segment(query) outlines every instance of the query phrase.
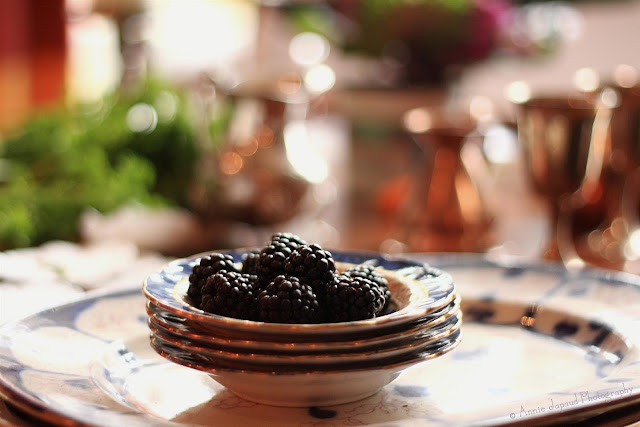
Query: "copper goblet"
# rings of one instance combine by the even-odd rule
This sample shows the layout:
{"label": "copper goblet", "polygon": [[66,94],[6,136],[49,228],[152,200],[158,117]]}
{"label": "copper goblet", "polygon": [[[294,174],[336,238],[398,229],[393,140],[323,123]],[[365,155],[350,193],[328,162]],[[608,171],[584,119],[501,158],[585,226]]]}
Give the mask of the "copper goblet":
{"label": "copper goblet", "polygon": [[592,140],[595,120],[598,113],[596,103],[586,98],[566,96],[541,96],[528,99],[519,105],[517,123],[518,137],[523,147],[528,175],[535,193],[546,200],[550,207],[549,242],[542,258],[552,260],[561,260],[559,248],[558,222],[563,197],[573,193],[581,187],[585,174]]}
{"label": "copper goblet", "polygon": [[408,251],[481,252],[486,250],[494,243],[493,216],[487,206],[473,171],[478,162],[484,162],[480,149],[472,150],[474,143],[478,149],[483,137],[478,131],[476,121],[467,111],[450,111],[440,108],[420,108],[405,113],[405,128],[421,150],[423,155],[419,161],[404,205],[396,217],[394,239],[402,242]]}
{"label": "copper goblet", "polygon": [[[637,210],[634,206],[638,198],[638,182],[636,153],[638,148],[637,117],[640,106],[640,98],[633,89],[605,88],[600,92],[598,114],[594,123],[593,134],[585,174],[580,188],[563,202],[560,230],[566,233],[568,238],[564,240],[572,244],[562,248],[563,259],[575,265],[589,264],[612,269],[624,269],[628,258],[638,256],[629,252],[629,239],[632,232],[632,224],[637,221]],[[589,224],[584,221],[584,217],[600,222]],[[599,218],[592,214],[600,212]]]}

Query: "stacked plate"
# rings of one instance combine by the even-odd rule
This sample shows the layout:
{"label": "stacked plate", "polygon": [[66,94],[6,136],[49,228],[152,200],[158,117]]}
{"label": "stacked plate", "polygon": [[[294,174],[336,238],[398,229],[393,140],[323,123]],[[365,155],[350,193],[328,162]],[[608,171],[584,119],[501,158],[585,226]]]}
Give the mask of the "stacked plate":
{"label": "stacked plate", "polygon": [[[453,349],[461,339],[462,314],[460,310],[460,298],[449,274],[417,262],[373,254],[331,251],[339,271],[355,264],[374,265],[388,280],[395,311],[373,319],[338,323],[312,324],[283,324],[248,321],[210,314],[199,309],[190,303],[187,294],[189,273],[202,255],[176,260],[145,280],[143,289],[146,297],[151,343],[156,352],[171,361],[206,372],[231,391],[249,400],[279,406],[313,406],[339,404],[364,398],[374,393],[397,377],[403,369],[422,361],[438,357]],[[247,251],[226,252],[240,264]]]}

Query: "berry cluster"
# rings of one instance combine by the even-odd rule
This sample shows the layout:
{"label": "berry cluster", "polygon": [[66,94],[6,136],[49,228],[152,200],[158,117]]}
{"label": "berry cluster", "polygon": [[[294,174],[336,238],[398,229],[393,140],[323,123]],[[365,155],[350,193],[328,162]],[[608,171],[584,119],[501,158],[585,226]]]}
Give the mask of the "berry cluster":
{"label": "berry cluster", "polygon": [[370,266],[361,265],[355,266],[342,273],[337,272],[332,254],[317,244],[310,244],[290,233],[275,233],[267,245],[260,249],[246,254],[242,265],[236,265],[230,255],[216,253],[200,258],[189,278],[188,295],[194,305],[207,312],[240,319],[278,323],[318,323],[351,321],[373,318],[381,314],[387,309],[390,299],[386,278]]}

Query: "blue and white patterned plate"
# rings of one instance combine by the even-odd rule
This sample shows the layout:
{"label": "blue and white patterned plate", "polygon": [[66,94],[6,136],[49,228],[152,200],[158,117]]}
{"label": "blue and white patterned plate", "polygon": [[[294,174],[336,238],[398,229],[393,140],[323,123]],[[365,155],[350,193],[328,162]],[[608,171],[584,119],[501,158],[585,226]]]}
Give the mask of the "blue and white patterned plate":
{"label": "blue and white patterned plate", "polygon": [[216,331],[208,332],[192,328],[182,319],[173,317],[155,306],[150,302],[146,303],[150,327],[158,329],[164,333],[187,342],[223,350],[238,352],[254,352],[264,354],[287,354],[291,355],[302,354],[319,354],[356,353],[376,350],[382,348],[401,345],[432,337],[444,328],[449,327],[458,321],[461,313],[460,308],[460,296],[442,310],[437,310],[440,314],[436,317],[423,320],[384,335],[370,338],[360,337],[356,340],[332,341],[325,342],[321,341],[304,342],[292,341],[279,341],[275,342],[228,338],[218,335]]}
{"label": "blue and white patterned plate", "polygon": [[190,352],[200,358],[202,365],[207,364],[211,370],[219,369],[223,370],[233,366],[235,370],[275,371],[279,373],[279,368],[304,372],[346,369],[355,365],[373,365],[380,366],[404,358],[414,357],[418,354],[425,352],[460,329],[462,325],[462,316],[453,316],[450,320],[436,328],[426,332],[408,336],[406,341],[390,347],[381,347],[364,350],[358,352],[308,353],[271,352],[271,353],[224,349],[217,348],[170,334],[166,330],[151,323],[149,324],[153,338],[167,348],[172,347],[181,354]]}
{"label": "blue and white patterned plate", "polygon": [[212,343],[219,339],[221,344],[227,344],[246,348],[259,346],[259,349],[291,347],[295,344],[295,350],[305,351],[311,348],[325,349],[339,346],[350,347],[361,344],[373,344],[377,341],[381,343],[405,335],[409,330],[419,328],[429,329],[446,320],[460,311],[461,297],[457,292],[456,297],[447,305],[409,322],[389,327],[375,329],[366,333],[359,332],[354,340],[353,335],[325,334],[320,333],[303,335],[271,334],[261,334],[258,338],[249,333],[240,333],[234,329],[230,330],[220,325],[214,326],[183,317],[156,305],[152,301],[147,301],[147,313],[155,322],[167,327],[179,330],[183,336],[196,335],[206,337],[206,341]]}
{"label": "blue and white patterned plate", "polygon": [[332,426],[378,424],[398,426],[516,424],[526,425],[584,420],[620,408],[640,402],[640,281],[639,277],[602,271],[567,271],[554,264],[525,264],[490,261],[480,256],[414,256],[452,274],[462,298],[464,315],[464,338],[455,350],[439,358],[410,367],[377,394],[360,401],[337,406],[286,409],[251,403],[232,394],[205,373],[163,360],[150,348],[144,297],[137,286],[128,290],[90,295],[84,300],[48,310],[0,328],[0,394],[34,417],[58,424],[74,423],[104,426],[122,425],[205,424],[244,426]]}

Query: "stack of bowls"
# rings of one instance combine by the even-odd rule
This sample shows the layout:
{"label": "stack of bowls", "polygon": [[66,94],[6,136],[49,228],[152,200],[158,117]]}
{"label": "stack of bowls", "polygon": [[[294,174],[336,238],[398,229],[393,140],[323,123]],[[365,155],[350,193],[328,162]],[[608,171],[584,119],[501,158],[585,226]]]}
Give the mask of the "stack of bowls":
{"label": "stack of bowls", "polygon": [[[204,254],[176,260],[144,281],[143,291],[146,296],[151,345],[157,353],[171,361],[206,372],[232,392],[251,401],[278,406],[312,406],[341,404],[370,396],[395,379],[406,367],[438,357],[452,350],[460,342],[462,317],[460,299],[450,274],[417,262],[374,254],[331,251],[339,271],[360,264],[373,265],[387,278],[394,308],[390,313],[371,319],[350,322],[315,324],[279,324],[236,319],[204,312],[190,303],[187,294],[189,274]],[[224,251],[240,263],[250,250]]]}

